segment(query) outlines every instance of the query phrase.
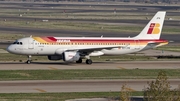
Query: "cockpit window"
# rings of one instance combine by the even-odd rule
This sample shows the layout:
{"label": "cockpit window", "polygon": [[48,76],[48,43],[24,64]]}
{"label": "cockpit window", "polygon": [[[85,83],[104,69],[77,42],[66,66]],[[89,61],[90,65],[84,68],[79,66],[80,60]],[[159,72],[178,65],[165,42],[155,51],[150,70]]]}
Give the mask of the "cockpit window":
{"label": "cockpit window", "polygon": [[24,43],[20,42],[15,42],[12,44],[16,44],[21,45]]}
{"label": "cockpit window", "polygon": [[17,44],[17,42],[12,43],[15,44]]}

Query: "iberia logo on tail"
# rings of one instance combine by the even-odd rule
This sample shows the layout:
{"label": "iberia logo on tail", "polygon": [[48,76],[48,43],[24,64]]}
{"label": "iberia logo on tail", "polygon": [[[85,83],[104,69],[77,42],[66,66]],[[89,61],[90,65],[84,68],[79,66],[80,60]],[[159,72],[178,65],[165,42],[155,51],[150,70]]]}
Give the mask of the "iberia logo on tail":
{"label": "iberia logo on tail", "polygon": [[147,34],[159,34],[160,32],[160,27],[159,29],[160,25],[159,23],[151,23],[149,28]]}

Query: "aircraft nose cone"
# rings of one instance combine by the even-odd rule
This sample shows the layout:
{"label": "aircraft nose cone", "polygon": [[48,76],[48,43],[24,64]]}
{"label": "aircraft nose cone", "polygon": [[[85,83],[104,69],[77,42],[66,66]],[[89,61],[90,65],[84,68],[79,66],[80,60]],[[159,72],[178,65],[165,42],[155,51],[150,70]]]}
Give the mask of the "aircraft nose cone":
{"label": "aircraft nose cone", "polygon": [[8,46],[6,50],[10,53],[13,53],[13,48],[10,44],[10,46]]}

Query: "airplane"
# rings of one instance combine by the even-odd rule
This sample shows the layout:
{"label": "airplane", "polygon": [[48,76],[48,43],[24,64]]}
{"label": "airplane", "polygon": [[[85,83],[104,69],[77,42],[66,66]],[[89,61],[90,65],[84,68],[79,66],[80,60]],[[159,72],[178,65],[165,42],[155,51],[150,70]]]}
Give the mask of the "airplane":
{"label": "airplane", "polygon": [[167,40],[160,39],[160,37],[166,13],[166,11],[158,11],[140,33],[140,34],[134,37],[102,37],[104,36],[98,37],[46,37],[31,37],[33,36],[22,38],[17,40],[12,44],[7,47],[7,51],[10,53],[22,55],[27,55],[28,57],[27,62],[25,63],[30,64],[32,60],[31,59],[32,56],[46,56],[50,60],[62,60],[66,62],[71,62],[82,63],[82,59],[86,59],[86,64],[92,64],[92,60],[90,58],[91,56],[112,55],[117,55],[133,53],[150,49],[158,47],[164,45],[168,44]]}

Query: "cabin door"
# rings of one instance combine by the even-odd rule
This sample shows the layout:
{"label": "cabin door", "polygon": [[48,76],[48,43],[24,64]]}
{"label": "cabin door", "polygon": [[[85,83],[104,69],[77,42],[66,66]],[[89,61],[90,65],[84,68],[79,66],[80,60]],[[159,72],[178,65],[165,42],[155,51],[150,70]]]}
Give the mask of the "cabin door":
{"label": "cabin door", "polygon": [[29,37],[28,44],[28,48],[30,49],[34,49],[34,40],[30,38]]}

